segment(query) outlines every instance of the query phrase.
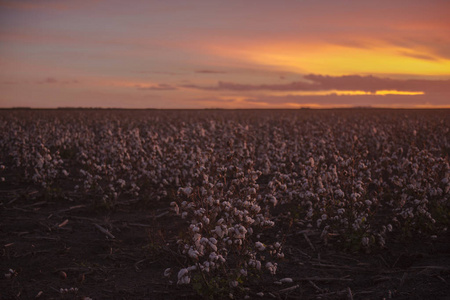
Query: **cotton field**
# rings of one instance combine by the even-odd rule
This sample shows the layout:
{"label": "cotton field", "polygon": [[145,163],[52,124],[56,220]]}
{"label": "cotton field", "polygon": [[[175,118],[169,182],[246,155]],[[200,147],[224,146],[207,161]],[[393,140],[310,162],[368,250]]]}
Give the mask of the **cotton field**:
{"label": "cotton field", "polygon": [[209,110],[149,111],[103,110],[4,110],[0,112],[1,141],[0,174],[3,185],[13,180],[38,187],[49,194],[76,202],[83,198],[110,208],[121,201],[129,200],[162,203],[185,224],[185,229],[175,242],[178,254],[186,258],[182,266],[168,266],[163,275],[170,284],[181,285],[199,282],[205,286],[225,286],[230,295],[255,274],[265,273],[277,277],[279,262],[284,260],[284,229],[317,234],[324,246],[349,251],[365,251],[388,248],[391,241],[422,236],[438,239],[446,234],[450,219],[450,113],[446,110],[386,110],[357,109],[353,110],[243,110],[233,111]]}

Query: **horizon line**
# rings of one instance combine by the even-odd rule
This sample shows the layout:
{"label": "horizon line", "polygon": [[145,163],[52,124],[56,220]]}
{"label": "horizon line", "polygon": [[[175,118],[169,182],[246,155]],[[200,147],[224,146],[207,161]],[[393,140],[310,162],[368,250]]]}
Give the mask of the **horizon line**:
{"label": "horizon line", "polygon": [[220,107],[212,108],[136,108],[114,107],[54,107],[48,108],[19,106],[17,107],[0,107],[0,110],[162,110],[222,110],[267,110],[312,110],[450,110],[450,107],[446,106],[442,107],[437,106],[423,107],[385,107],[363,106],[335,107],[309,107],[287,108],[218,108]]}

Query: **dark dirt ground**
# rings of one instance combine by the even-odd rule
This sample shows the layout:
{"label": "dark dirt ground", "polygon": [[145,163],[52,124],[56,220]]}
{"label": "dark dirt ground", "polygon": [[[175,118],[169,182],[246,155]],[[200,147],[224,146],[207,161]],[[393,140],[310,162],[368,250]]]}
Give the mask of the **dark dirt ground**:
{"label": "dark dirt ground", "polygon": [[[178,270],[185,260],[176,253],[175,237],[185,228],[181,219],[168,213],[168,203],[161,202],[148,204],[132,201],[119,203],[112,209],[93,205],[89,198],[72,201],[46,197],[41,189],[30,186],[12,186],[0,185],[0,245],[1,249],[0,270],[0,299],[82,299],[87,296],[93,299],[197,299],[201,298],[188,286],[170,285],[163,273],[168,266]],[[435,239],[419,237],[411,241],[390,241],[385,249],[380,249],[370,253],[342,251],[324,246],[317,235],[306,232],[308,238],[297,228],[292,227],[287,233],[284,246],[285,259],[279,262],[278,272],[274,279],[266,275],[258,282],[248,284],[250,299],[450,299],[450,235],[442,235]],[[274,280],[290,276],[295,282],[281,285],[274,284]],[[60,294],[60,288],[78,288],[78,293]],[[5,277],[9,269],[16,271],[10,278]],[[264,297],[257,296],[257,292],[264,292]],[[244,296],[237,293],[235,299]],[[108,233],[101,232],[103,227]]]}

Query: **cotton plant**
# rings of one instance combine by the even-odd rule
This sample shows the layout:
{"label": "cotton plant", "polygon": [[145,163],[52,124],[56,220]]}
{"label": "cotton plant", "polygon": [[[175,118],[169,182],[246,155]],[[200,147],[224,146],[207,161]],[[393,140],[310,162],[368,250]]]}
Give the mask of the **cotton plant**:
{"label": "cotton plant", "polygon": [[[235,288],[247,278],[253,272],[266,270],[271,274],[276,274],[277,264],[270,259],[282,256],[282,248],[280,243],[269,245],[262,242],[258,237],[265,230],[274,226],[269,209],[264,206],[262,197],[259,193],[259,186],[256,182],[261,173],[250,168],[241,168],[233,166],[219,168],[215,178],[211,182],[208,176],[203,176],[204,180],[201,186],[180,188],[178,194],[179,200],[170,204],[174,211],[188,222],[187,235],[177,241],[181,252],[188,258],[188,266],[179,270],[177,284],[188,284],[194,280],[203,284],[227,285],[231,288]],[[211,279],[212,283],[204,279]]]}

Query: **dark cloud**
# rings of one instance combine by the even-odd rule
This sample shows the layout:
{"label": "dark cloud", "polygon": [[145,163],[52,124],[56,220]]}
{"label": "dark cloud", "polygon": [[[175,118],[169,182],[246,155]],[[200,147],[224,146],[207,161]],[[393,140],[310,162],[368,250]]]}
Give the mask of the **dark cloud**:
{"label": "dark cloud", "polygon": [[332,95],[312,96],[263,96],[245,100],[248,102],[254,102],[265,103],[271,105],[279,105],[281,106],[289,104],[310,105],[310,104],[328,107],[337,106],[367,106],[390,107],[394,106],[403,107],[410,107],[426,105],[443,106],[448,105],[448,96],[436,94],[431,96],[425,95],[417,95],[413,96],[407,95],[355,95],[340,95],[330,94]]}
{"label": "dark cloud", "polygon": [[173,72],[161,71],[138,71],[135,73],[144,74],[153,74],[168,75],[172,76],[177,75],[183,75],[184,73]]}
{"label": "dark cloud", "polygon": [[329,90],[348,91],[362,91],[374,93],[383,90],[390,90],[431,93],[450,93],[450,80],[407,79],[407,80],[384,78],[372,76],[349,75],[343,76],[329,76],[310,74],[303,77],[306,81],[300,81],[283,84],[265,84],[259,85],[243,84],[219,81],[217,86],[212,86],[184,85],[181,87],[212,91],[290,91],[325,91]]}
{"label": "dark cloud", "polygon": [[320,90],[320,88],[318,88],[313,84],[306,82],[293,82],[286,84],[272,84],[254,85],[233,83],[229,82],[225,82],[219,81],[217,86],[207,87],[195,85],[184,85],[181,87],[190,88],[213,91],[215,90],[220,91],[224,90],[237,91],[256,91],[261,90],[284,91],[297,91],[301,90],[305,91]]}
{"label": "dark cloud", "polygon": [[228,72],[222,71],[210,70],[206,69],[204,70],[196,70],[195,73],[206,74],[225,74]]}
{"label": "dark cloud", "polygon": [[156,84],[158,85],[148,86],[137,85],[136,88],[139,90],[146,91],[144,90],[157,91],[163,91],[176,90],[177,88],[171,85],[167,84]]}
{"label": "dark cloud", "polygon": [[54,78],[50,77],[49,77],[44,80],[37,83],[46,84],[51,84],[58,83],[58,80]]}
{"label": "dark cloud", "polygon": [[80,82],[77,80],[59,80],[52,77],[48,77],[43,80],[35,82],[38,84],[76,84]]}
{"label": "dark cloud", "polygon": [[436,92],[446,93],[450,92],[450,80],[437,80],[415,79],[411,79],[403,80],[399,79],[383,78],[372,76],[361,76],[357,75],[339,76],[327,76],[310,74],[304,77],[304,78],[312,81],[320,86],[322,90],[357,90],[369,92],[374,92],[382,90],[389,90],[421,92],[420,91],[427,93]]}
{"label": "dark cloud", "polygon": [[[219,103],[231,103],[236,102],[236,99],[232,98],[234,97],[226,98],[208,97],[204,98],[199,98],[193,99],[194,101],[201,102]],[[245,99],[246,102],[249,99]]]}

